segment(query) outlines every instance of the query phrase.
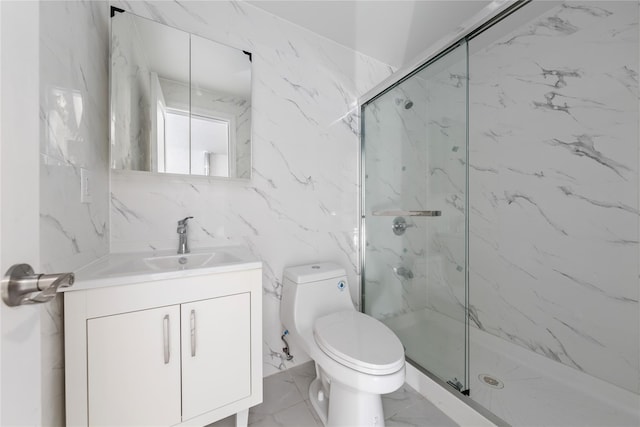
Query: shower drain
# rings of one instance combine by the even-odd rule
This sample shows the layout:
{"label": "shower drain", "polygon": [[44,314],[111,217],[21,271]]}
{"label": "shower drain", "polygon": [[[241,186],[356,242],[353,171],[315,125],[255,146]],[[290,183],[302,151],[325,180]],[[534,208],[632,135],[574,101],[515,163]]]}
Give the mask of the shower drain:
{"label": "shower drain", "polygon": [[499,389],[505,388],[504,387],[504,383],[496,378],[488,374],[481,374],[477,376],[484,384],[492,388]]}

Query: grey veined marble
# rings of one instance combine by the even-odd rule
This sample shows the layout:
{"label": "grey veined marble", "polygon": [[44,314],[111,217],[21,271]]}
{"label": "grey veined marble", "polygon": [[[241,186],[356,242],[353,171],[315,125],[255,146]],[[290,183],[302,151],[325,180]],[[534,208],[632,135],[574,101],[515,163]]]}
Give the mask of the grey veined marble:
{"label": "grey veined marble", "polygon": [[347,269],[354,298],[357,302],[359,272],[357,264],[358,136],[357,98],[391,73],[391,69],[380,62],[338,45],[271,15],[245,2],[121,2],[123,8],[152,19],[252,53],[252,180],[245,182],[223,182],[205,178],[143,176],[124,172],[113,172],[111,183],[111,251],[127,251],[154,248],[170,248],[176,245],[175,221],[188,215],[196,217],[190,222],[190,243],[192,247],[237,243],[246,244],[263,262],[264,374],[269,374],[307,360],[307,356],[293,348],[296,359],[287,363],[282,353],[282,328],[279,317],[283,270],[286,266],[322,260],[338,262]]}
{"label": "grey veined marble", "polygon": [[[61,2],[39,2],[39,41],[40,81],[32,83],[40,87],[40,241],[39,266],[33,266],[44,273],[75,270],[107,253],[109,249],[108,103],[108,4],[104,2]],[[48,361],[42,368],[42,421],[45,426],[64,425],[64,359],[62,301],[59,299],[43,306],[42,339],[42,360]],[[91,202],[86,204],[81,201],[80,180],[84,173],[90,178]]]}
{"label": "grey veined marble", "polygon": [[549,4],[548,10],[509,34],[498,37],[500,25],[471,42],[470,75],[470,293],[474,325],[482,329],[559,362],[637,393],[640,389],[640,359],[638,211],[638,2],[584,2]]}

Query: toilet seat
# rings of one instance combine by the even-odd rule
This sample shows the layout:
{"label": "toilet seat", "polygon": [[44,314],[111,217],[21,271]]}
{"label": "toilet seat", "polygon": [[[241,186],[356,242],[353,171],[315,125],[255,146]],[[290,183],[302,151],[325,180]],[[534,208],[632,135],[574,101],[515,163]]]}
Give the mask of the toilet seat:
{"label": "toilet seat", "polygon": [[404,365],[404,349],[398,337],[383,323],[369,316],[354,310],[333,313],[319,318],[315,322],[313,330],[314,339],[319,348],[331,358],[344,365],[357,371],[374,375],[386,375],[399,371]]}

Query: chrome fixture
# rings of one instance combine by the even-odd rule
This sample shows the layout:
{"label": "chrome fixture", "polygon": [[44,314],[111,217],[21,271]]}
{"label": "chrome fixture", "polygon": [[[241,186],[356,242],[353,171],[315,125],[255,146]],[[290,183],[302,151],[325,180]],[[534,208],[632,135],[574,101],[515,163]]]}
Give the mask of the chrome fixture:
{"label": "chrome fixture", "polygon": [[53,300],[56,296],[58,288],[71,286],[74,282],[75,278],[74,273],[70,272],[66,273],[50,274],[35,274],[33,268],[27,264],[16,264],[8,269],[1,283],[2,300],[9,306],[15,306],[38,303],[45,303]]}
{"label": "chrome fixture", "polygon": [[499,389],[505,388],[504,387],[504,383],[500,380],[494,376],[490,374],[479,374],[478,377],[484,384],[492,388]]}
{"label": "chrome fixture", "polygon": [[163,350],[164,358],[164,364],[169,364],[171,355],[170,352],[170,317],[167,313],[163,318],[163,336],[164,352]]}
{"label": "chrome fixture", "polygon": [[177,254],[185,254],[190,252],[188,247],[187,234],[188,227],[186,222],[194,217],[190,216],[178,221],[177,233],[179,234],[179,244]]}
{"label": "chrome fixture", "polygon": [[442,214],[440,210],[420,210],[418,211],[391,210],[387,211],[373,211],[372,216],[395,216],[392,225],[393,233],[399,236],[403,234],[406,230],[406,228],[412,227],[415,225],[408,225],[406,221],[403,217],[406,216],[433,217],[438,217]]}
{"label": "chrome fixture", "polygon": [[463,394],[468,396],[469,394],[469,389],[464,390],[464,386],[458,379],[454,377],[452,380],[449,380],[445,382],[459,392]]}
{"label": "chrome fixture", "polygon": [[190,315],[190,328],[191,350],[191,357],[195,357],[196,355],[196,314],[194,309],[192,309]]}
{"label": "chrome fixture", "polygon": [[411,227],[415,227],[415,225],[411,224],[412,225],[408,225],[406,221],[403,217],[395,217],[392,223],[392,230],[395,235],[399,236],[404,234],[407,228]]}
{"label": "chrome fixture", "polygon": [[398,266],[400,267],[394,267],[393,270],[396,275],[406,280],[415,278],[413,273],[410,269],[403,266]]}
{"label": "chrome fixture", "polygon": [[411,109],[412,108],[414,104],[412,100],[408,98],[396,98],[395,101],[397,106],[402,105],[407,110]]}
{"label": "chrome fixture", "polygon": [[418,216],[437,217],[441,216],[441,210],[421,210],[417,211],[407,210],[408,211],[402,210],[390,210],[388,211],[373,211],[372,214],[374,216]]}

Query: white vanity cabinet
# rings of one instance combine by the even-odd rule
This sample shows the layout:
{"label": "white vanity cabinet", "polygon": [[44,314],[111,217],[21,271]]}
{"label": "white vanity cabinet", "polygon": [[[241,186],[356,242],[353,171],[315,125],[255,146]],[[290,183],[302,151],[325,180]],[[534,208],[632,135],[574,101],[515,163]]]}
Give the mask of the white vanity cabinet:
{"label": "white vanity cabinet", "polygon": [[[181,422],[181,412],[180,399],[181,392],[180,375],[179,307],[171,306],[91,319],[87,321],[88,416],[88,423],[95,426],[126,425],[132,426],[147,425],[173,425]],[[169,357],[165,358],[163,342],[167,344],[166,352]]]}
{"label": "white vanity cabinet", "polygon": [[246,425],[248,408],[262,402],[261,317],[261,268],[158,280],[111,286],[85,287],[78,280],[76,290],[65,292],[66,425],[117,426],[151,425],[158,426],[187,425],[203,426],[236,413],[238,425]]}
{"label": "white vanity cabinet", "polygon": [[[249,313],[251,304],[250,293],[244,293],[181,305],[182,343],[182,393],[183,399],[182,412],[183,418],[188,419],[218,407],[248,397],[251,393],[250,357],[251,347]],[[216,337],[215,341],[207,337]]]}

